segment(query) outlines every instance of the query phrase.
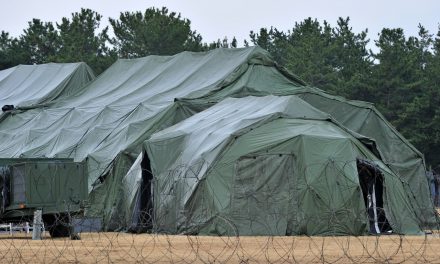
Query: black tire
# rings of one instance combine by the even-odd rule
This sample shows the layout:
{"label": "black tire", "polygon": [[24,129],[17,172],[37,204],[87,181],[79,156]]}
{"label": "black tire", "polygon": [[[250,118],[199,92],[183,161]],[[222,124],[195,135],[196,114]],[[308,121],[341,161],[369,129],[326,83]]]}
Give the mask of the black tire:
{"label": "black tire", "polygon": [[49,232],[52,238],[69,237],[71,234],[71,227],[70,225],[68,216],[64,215],[45,215],[43,218],[45,225],[45,227]]}
{"label": "black tire", "polygon": [[70,227],[65,225],[59,224],[49,229],[49,234],[50,234],[52,238],[67,237],[69,237],[71,232],[70,231]]}

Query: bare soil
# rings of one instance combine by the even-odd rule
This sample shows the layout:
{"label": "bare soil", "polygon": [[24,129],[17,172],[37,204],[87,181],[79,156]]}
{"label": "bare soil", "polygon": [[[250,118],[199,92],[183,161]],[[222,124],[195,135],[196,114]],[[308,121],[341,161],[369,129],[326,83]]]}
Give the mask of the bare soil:
{"label": "bare soil", "polygon": [[32,240],[30,234],[24,234],[14,233],[12,237],[7,234],[0,235],[0,263],[152,263],[211,263],[215,262],[242,263],[373,263],[381,262],[396,263],[404,262],[409,263],[440,263],[440,237],[438,233],[422,236],[403,236],[391,235],[387,236],[337,237],[231,237],[187,236],[115,233],[81,233],[81,240],[59,239],[52,239],[46,234],[42,240],[38,241]]}

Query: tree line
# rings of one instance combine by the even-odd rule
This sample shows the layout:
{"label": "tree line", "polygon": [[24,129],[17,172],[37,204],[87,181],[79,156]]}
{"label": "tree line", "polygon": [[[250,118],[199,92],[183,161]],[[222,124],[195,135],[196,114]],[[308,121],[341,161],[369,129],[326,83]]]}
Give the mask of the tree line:
{"label": "tree line", "polygon": [[[376,52],[369,49],[368,29],[355,33],[350,25],[350,18],[339,18],[335,25],[307,17],[304,21],[294,23],[291,30],[281,31],[274,27],[250,31],[249,39],[244,41],[243,46],[258,45],[267,50],[278,63],[297,75],[310,85],[347,98],[372,102],[391,123],[425,155],[427,164],[435,167],[440,165],[440,28],[434,35],[419,24],[418,36],[406,36],[402,28],[383,28],[374,41]],[[98,74],[105,70],[118,58],[135,58],[150,55],[171,55],[184,51],[204,51],[216,48],[235,48],[239,45],[234,37],[230,42],[226,37],[210,43],[204,43],[201,35],[191,28],[191,21],[165,8],[150,8],[142,12],[122,12],[118,18],[110,18],[109,22],[113,35],[109,35],[109,26],[100,28],[103,16],[89,9],[82,9],[56,23],[42,21],[36,18],[29,22],[27,27],[20,36],[15,37],[4,31],[0,34],[0,70],[20,64],[38,64],[52,62],[70,62],[85,61]]]}

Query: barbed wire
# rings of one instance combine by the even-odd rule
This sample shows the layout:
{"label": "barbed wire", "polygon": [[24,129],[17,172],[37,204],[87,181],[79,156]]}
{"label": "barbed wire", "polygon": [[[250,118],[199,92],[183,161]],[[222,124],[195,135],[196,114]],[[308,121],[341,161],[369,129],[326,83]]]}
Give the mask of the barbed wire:
{"label": "barbed wire", "polygon": [[[2,215],[3,222],[0,226],[0,262],[23,263],[99,263],[103,262],[146,263],[359,263],[396,263],[411,262],[440,263],[440,234],[437,212],[433,212],[434,222],[429,228],[418,225],[420,232],[416,235],[407,235],[397,232],[406,228],[407,223],[421,221],[423,217],[412,214],[395,215],[387,205],[389,197],[384,179],[393,175],[371,164],[357,160],[340,162],[330,159],[324,163],[309,164],[303,168],[296,167],[288,168],[282,162],[271,172],[254,164],[252,168],[245,164],[235,165],[235,172],[240,174],[243,169],[243,177],[231,178],[228,184],[223,185],[230,193],[217,193],[223,190],[206,179],[208,173],[220,173],[216,169],[227,164],[210,164],[205,161],[196,162],[193,166],[178,165],[154,178],[150,169],[140,168],[134,175],[135,181],[127,181],[129,166],[111,170],[101,183],[94,187],[83,209],[77,210],[75,199],[63,201],[58,209],[58,213],[43,214],[42,240],[32,240],[33,224],[32,216],[20,209],[5,211]],[[306,176],[316,172],[318,167],[322,174],[318,178],[319,187],[310,182],[299,182],[289,175]],[[290,196],[288,191],[301,188],[309,190],[307,201],[316,199],[317,204],[303,204],[305,197]],[[382,199],[382,204],[376,199],[376,214],[383,214],[385,220],[374,219],[370,211],[372,200],[372,185],[377,199]],[[356,167],[361,178],[350,178],[347,172]],[[150,200],[141,202],[142,192],[150,190]],[[349,191],[358,194],[359,203],[354,203],[354,196],[342,196]],[[276,184],[270,176],[278,174],[283,170],[282,176]],[[230,201],[221,204],[215,204],[225,197]],[[128,182],[136,184],[127,189],[123,184]],[[372,232],[371,225],[377,225],[378,233]],[[385,195],[379,197],[379,186]],[[285,162],[290,163],[290,156],[285,156]],[[49,194],[40,193],[41,199]],[[103,194],[93,196],[94,191]],[[328,192],[324,193],[322,188],[328,188]],[[210,198],[203,196],[211,192]],[[266,161],[257,160],[261,165]],[[144,179],[150,179],[147,185]],[[408,207],[411,213],[414,208]],[[368,177],[372,178],[362,183]]]}
{"label": "barbed wire", "polygon": [[71,240],[67,238],[52,238],[46,233],[41,240],[31,240],[31,235],[16,231],[11,235],[0,235],[0,261],[16,263],[51,263],[68,262],[85,263],[108,262],[131,262],[154,263],[162,262],[175,263],[191,263],[196,262],[211,263],[215,262],[276,263],[375,263],[379,262],[394,263],[411,262],[438,263],[440,240],[438,233],[430,235],[414,236],[395,235],[379,236],[327,236],[323,237],[307,236],[225,236],[192,236],[161,234],[138,234],[115,232],[86,232],[80,233],[81,240]]}

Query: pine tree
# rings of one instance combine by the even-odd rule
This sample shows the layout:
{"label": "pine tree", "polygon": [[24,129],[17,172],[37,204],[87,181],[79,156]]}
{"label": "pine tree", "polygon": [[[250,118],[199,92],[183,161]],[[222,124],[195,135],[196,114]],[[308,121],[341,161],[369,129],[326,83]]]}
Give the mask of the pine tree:
{"label": "pine tree", "polygon": [[163,7],[162,9],[150,8],[143,12],[129,12],[121,13],[119,19],[109,19],[111,25],[112,25],[115,36],[112,40],[118,51],[119,56],[125,58],[133,58],[151,55],[172,55],[185,50],[195,51],[199,51],[203,49],[202,38],[197,32],[192,30],[190,20],[182,18],[181,15],[174,12],[169,12],[167,8]]}

